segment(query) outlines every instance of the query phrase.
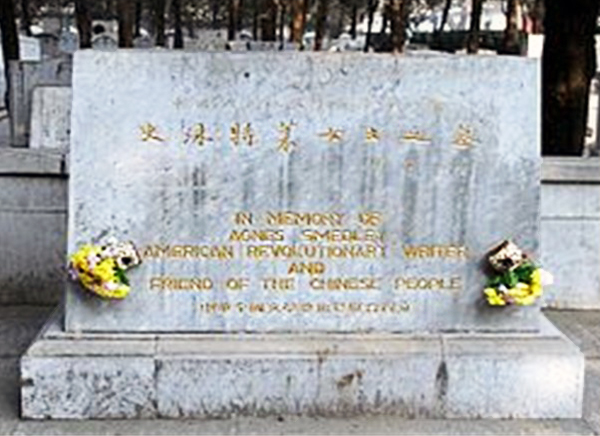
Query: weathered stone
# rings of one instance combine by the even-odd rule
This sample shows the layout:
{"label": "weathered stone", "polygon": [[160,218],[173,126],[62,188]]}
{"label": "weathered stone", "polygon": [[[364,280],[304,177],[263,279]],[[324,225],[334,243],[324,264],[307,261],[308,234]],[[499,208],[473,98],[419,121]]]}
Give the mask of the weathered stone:
{"label": "weathered stone", "polygon": [[153,416],[173,418],[285,415],[351,416],[383,414],[414,418],[581,418],[584,355],[556,329],[545,327],[541,334],[416,334],[311,334],[234,334],[140,335],[143,339],[133,340],[130,335],[113,334],[111,339],[100,333],[64,333],[55,321],[23,358],[21,366],[23,416],[27,418],[96,418]]}
{"label": "weathered stone", "polygon": [[60,419],[111,418],[147,418],[156,416],[156,393],[153,379],[155,368],[153,360],[135,355],[124,357],[120,353],[109,357],[74,357],[62,356],[57,358],[49,357],[39,357],[32,359],[24,356],[21,361],[21,401],[23,417],[39,419],[47,418]]}
{"label": "weathered stone", "polygon": [[[129,274],[134,292],[116,308],[71,286],[67,299],[66,326],[68,330],[141,331],[344,331],[537,330],[538,308],[487,309],[480,298],[486,279],[480,266],[488,249],[507,237],[536,258],[539,210],[538,73],[535,61],[514,58],[351,56],[325,56],[310,53],[212,54],[151,52],[88,53],[76,53],[71,158],[69,252],[107,235],[136,242],[146,260]],[[181,259],[183,247],[164,257],[148,249],[157,246],[226,247],[224,259],[206,259],[199,250],[193,259]],[[329,214],[324,221],[295,225],[268,222],[270,212]],[[211,290],[176,290],[182,278],[210,278]],[[231,241],[242,231],[266,231],[274,241]],[[345,286],[362,286],[363,290],[328,290],[326,280],[351,278]],[[233,277],[249,280],[243,291],[227,290],[226,285]],[[271,289],[273,277],[293,282],[293,290]],[[346,230],[376,241],[339,241]],[[438,246],[437,251],[424,249],[423,258],[406,254],[412,247]],[[233,221],[238,212],[252,213],[252,224]],[[317,230],[339,240],[314,242]],[[360,214],[379,213],[374,222],[359,222]],[[351,246],[363,249],[360,257],[347,258]],[[311,273],[302,275],[303,262],[313,262]],[[274,261],[272,247],[287,251]]]}
{"label": "weathered stone", "polygon": [[34,149],[37,148],[48,148],[68,150],[70,131],[71,99],[72,93],[70,87],[62,87],[40,86],[33,89],[33,95],[29,146]]}
{"label": "weathered stone", "polygon": [[[19,51],[20,59],[26,61],[38,61],[42,58],[41,46],[40,42],[34,37],[19,36]],[[6,92],[6,83],[4,67],[4,62],[0,66],[0,107],[4,108],[5,104],[4,96]],[[3,53],[0,46],[0,58],[3,58]]]}
{"label": "weathered stone", "polygon": [[556,308],[591,309],[600,307],[600,243],[600,199],[600,165],[595,159],[547,158],[544,162],[542,175],[541,230],[541,261],[544,267],[554,275],[555,283],[547,290],[544,302],[547,306]]}
{"label": "weathered stone", "polygon": [[67,181],[61,170],[64,165],[63,156],[39,151],[3,149],[0,153],[0,259],[0,304],[51,304],[59,302],[64,289],[64,268],[66,252],[67,190]]}
{"label": "weathered stone", "polygon": [[24,61],[14,61],[10,62],[11,87],[9,94],[11,109],[11,145],[19,147],[26,147],[29,141],[31,109],[33,89],[38,86],[69,86],[71,82],[72,62],[70,57],[48,59],[40,62]]}

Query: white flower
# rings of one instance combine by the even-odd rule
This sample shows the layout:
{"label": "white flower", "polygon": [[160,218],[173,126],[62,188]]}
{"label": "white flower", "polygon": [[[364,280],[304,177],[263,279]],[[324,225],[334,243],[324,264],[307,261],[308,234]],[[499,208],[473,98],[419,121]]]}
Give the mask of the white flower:
{"label": "white flower", "polygon": [[554,278],[552,274],[547,271],[543,269],[540,269],[540,281],[542,286],[546,286],[551,285],[554,283]]}
{"label": "white flower", "polygon": [[114,282],[106,282],[108,283],[104,283],[104,288],[108,290],[109,291],[114,291],[118,288],[118,284]]}

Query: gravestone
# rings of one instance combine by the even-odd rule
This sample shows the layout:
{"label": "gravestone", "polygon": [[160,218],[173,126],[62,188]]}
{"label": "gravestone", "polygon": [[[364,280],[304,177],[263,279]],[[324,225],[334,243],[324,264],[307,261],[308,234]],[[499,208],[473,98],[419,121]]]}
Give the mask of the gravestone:
{"label": "gravestone", "polygon": [[65,29],[60,33],[60,41],[59,46],[62,53],[68,54],[72,54],[79,49],[79,37],[78,33]]}
{"label": "gravestone", "polygon": [[[22,360],[24,416],[64,418],[169,416],[184,417],[228,416],[232,414],[304,413],[325,414],[387,413],[433,417],[576,417],[580,415],[584,360],[580,352],[542,317],[538,307],[489,308],[480,298],[486,279],[482,266],[487,251],[508,237],[536,258],[538,251],[539,207],[538,64],[527,59],[436,56],[327,55],[308,53],[177,53],[157,52],[76,53],[73,89],[68,251],[110,237],[135,242],[144,263],[128,273],[133,292],[123,301],[102,301],[73,283],[68,286],[63,319],[55,320]],[[561,375],[560,394],[543,378]],[[91,381],[98,376],[108,381],[107,389],[97,390]],[[84,392],[72,401],[65,393]]]}
{"label": "gravestone", "polygon": [[109,35],[104,33],[96,36],[92,39],[92,46],[94,49],[106,51],[112,51],[118,49],[118,43],[116,39]]}
{"label": "gravestone", "polygon": [[[41,46],[40,42],[37,38],[33,37],[19,36],[19,47],[20,59],[26,61],[39,61],[42,56]],[[0,107],[4,107],[4,96],[6,92],[6,83],[4,67],[4,62],[0,66],[0,94],[3,98],[0,98]],[[0,46],[0,57],[4,55]]]}
{"label": "gravestone", "polygon": [[39,148],[61,150],[66,151],[69,147],[70,123],[71,101],[72,92],[70,87],[64,86],[37,86],[33,91],[31,110],[32,110],[31,119],[29,147],[33,149]]}
{"label": "gravestone", "polygon": [[10,61],[11,87],[9,94],[12,110],[10,122],[11,136],[11,145],[17,147],[27,147],[29,143],[31,121],[33,90],[39,86],[70,86],[72,75],[72,59],[70,56],[48,59],[38,62],[26,61]]}

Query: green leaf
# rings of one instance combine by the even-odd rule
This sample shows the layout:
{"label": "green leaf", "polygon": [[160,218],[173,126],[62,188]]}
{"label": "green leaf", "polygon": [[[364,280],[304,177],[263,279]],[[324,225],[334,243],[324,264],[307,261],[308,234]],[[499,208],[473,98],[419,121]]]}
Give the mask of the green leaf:
{"label": "green leaf", "polygon": [[507,271],[504,276],[505,280],[505,284],[509,289],[515,287],[519,281],[519,279],[517,275],[514,271]]}
{"label": "green leaf", "polygon": [[118,267],[116,267],[115,270],[115,274],[117,278],[118,278],[120,282],[128,286],[129,286],[129,281],[125,274],[125,271],[122,269]]}
{"label": "green leaf", "polygon": [[517,267],[514,271],[515,275],[518,277],[518,281],[529,284],[531,281],[531,277],[536,268],[535,264],[529,263],[525,263]]}

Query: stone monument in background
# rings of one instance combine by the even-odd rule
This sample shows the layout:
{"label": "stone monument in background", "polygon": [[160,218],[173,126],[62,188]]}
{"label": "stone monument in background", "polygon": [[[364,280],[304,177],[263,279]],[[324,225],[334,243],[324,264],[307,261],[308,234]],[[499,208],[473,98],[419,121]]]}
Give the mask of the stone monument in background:
{"label": "stone monument in background", "polygon": [[539,306],[490,308],[481,297],[487,279],[483,267],[489,249],[509,238],[535,258],[539,249],[539,71],[536,61],[516,58],[443,56],[331,55],[304,53],[177,53],[156,51],[103,53],[77,52],[74,65],[69,203],[69,252],[111,237],[135,243],[143,263],[128,273],[132,292],[122,301],[104,300],[70,282],[63,307],[21,361],[23,417],[32,418],[224,417],[233,415],[390,413],[409,417],[574,418],[581,416],[584,356],[540,314]]}

